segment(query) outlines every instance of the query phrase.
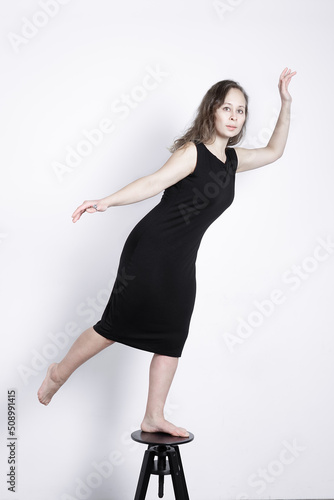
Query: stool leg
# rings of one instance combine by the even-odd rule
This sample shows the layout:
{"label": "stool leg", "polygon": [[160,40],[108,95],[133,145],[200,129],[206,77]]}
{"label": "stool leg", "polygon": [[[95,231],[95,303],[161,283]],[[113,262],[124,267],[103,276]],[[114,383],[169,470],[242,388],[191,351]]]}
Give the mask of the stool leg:
{"label": "stool leg", "polygon": [[[164,494],[164,475],[160,473],[159,478],[158,496],[159,498],[163,498]],[[166,456],[162,455],[158,455],[158,471],[164,471],[166,467]],[[163,448],[161,447],[160,451],[165,451],[166,448],[165,447]]]}
{"label": "stool leg", "polygon": [[178,446],[174,446],[178,459],[180,471],[180,475],[181,481],[182,482],[185,495],[185,500],[189,500],[189,497],[186,484],[184,472],[182,462],[180,453],[179,448]]}
{"label": "stool leg", "polygon": [[172,451],[168,454],[173,484],[174,491],[176,500],[189,500],[189,497],[186,484],[182,463],[180,454],[178,446],[175,445]]}
{"label": "stool leg", "polygon": [[161,498],[163,498],[164,494],[164,477],[163,475],[159,475],[158,497]]}
{"label": "stool leg", "polygon": [[150,450],[150,445],[145,452],[138,482],[135,496],[134,500],[145,500],[151,472],[153,465],[155,454],[154,450]]}

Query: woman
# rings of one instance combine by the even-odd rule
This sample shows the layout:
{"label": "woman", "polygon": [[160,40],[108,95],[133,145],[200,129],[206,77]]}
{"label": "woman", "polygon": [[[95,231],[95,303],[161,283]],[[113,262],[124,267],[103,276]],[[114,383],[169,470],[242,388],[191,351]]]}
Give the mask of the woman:
{"label": "woman", "polygon": [[45,379],[38,392],[38,399],[46,406],[58,389],[80,365],[105,348],[117,342],[154,353],[150,367],[149,388],[146,412],[140,428],[147,432],[164,432],[172,435],[185,437],[189,435],[186,429],[175,426],[164,418],[164,406],[187,336],[196,294],[195,263],[200,242],[207,228],[232,203],[234,196],[235,173],[253,169],[272,163],[282,156],[286,144],[290,121],[291,96],[287,90],[291,79],[296,73],[285,67],[279,79],[279,89],[281,100],[281,110],[273,133],[266,147],[250,150],[239,147],[233,148],[241,139],[244,133],[248,112],[248,96],[239,84],[230,80],[221,81],[211,87],[202,100],[193,124],[183,137],[179,138],[170,149],[172,155],[164,165],[153,174],[140,178],[104,199],[86,201],[76,209],[72,216],[74,224],[85,213],[105,212],[109,207],[129,204],[141,201],[164,191],[161,201],[136,225],[127,238],[120,259],[118,272],[110,298],[100,321],[82,333],[76,340],[62,361],[50,365]]}

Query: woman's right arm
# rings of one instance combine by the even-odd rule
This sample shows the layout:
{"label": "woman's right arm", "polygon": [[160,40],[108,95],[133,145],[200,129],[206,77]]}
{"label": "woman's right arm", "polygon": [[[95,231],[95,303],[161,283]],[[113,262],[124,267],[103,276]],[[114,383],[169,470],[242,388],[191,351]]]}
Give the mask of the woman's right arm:
{"label": "woman's right arm", "polygon": [[[163,166],[158,170],[152,174],[137,179],[111,195],[99,200],[88,200],[78,207],[72,215],[73,222],[76,222],[84,212],[93,213],[97,211],[104,211],[110,207],[130,204],[145,200],[155,195],[184,178],[193,172],[196,166],[197,158],[197,151],[194,143],[190,142],[185,145],[174,152]],[[97,210],[92,206],[97,205]]]}

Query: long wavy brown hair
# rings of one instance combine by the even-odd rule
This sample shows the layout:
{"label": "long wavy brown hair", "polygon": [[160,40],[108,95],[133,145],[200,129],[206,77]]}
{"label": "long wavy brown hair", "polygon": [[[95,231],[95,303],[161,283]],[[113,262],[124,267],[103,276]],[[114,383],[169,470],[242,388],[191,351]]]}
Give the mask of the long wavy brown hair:
{"label": "long wavy brown hair", "polygon": [[239,134],[233,137],[229,138],[227,146],[233,146],[240,142],[245,133],[248,114],[248,96],[244,89],[238,84],[240,83],[230,80],[223,80],[213,85],[207,92],[203,98],[201,103],[198,108],[196,116],[192,124],[181,137],[175,140],[172,146],[168,148],[171,153],[173,153],[185,144],[190,141],[197,143],[203,142],[208,144],[213,142],[216,134],[215,123],[215,112],[225,101],[226,96],[230,89],[234,88],[240,90],[243,94],[246,102],[245,111],[245,122]]}

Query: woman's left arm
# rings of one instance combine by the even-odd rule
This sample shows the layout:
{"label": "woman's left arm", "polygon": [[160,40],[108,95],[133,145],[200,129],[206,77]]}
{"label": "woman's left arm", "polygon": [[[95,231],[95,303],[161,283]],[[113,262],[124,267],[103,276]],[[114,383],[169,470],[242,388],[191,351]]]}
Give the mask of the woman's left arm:
{"label": "woman's left arm", "polygon": [[285,68],[280,76],[278,85],[281,99],[281,110],[273,133],[266,147],[254,149],[249,149],[238,147],[235,148],[238,158],[238,165],[237,172],[247,171],[253,169],[272,163],[282,156],[284,151],[288,136],[290,121],[290,113],[292,98],[288,91],[288,87],[292,77],[297,73],[295,72],[291,73],[291,69]]}

